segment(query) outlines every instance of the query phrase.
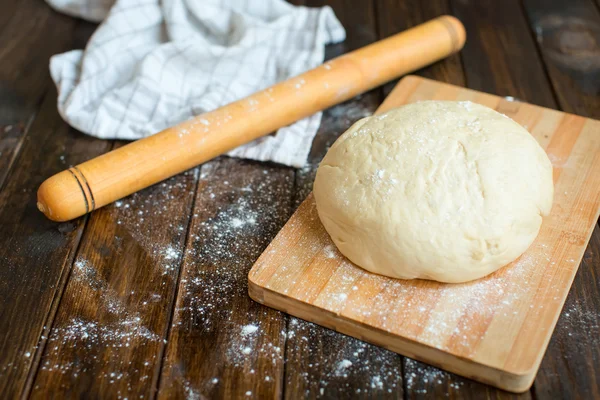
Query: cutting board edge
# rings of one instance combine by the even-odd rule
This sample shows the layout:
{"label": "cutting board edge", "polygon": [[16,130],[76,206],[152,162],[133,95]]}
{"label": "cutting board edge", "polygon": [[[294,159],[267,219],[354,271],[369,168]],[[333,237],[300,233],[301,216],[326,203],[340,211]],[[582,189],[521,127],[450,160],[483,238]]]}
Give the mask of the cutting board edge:
{"label": "cutting board edge", "polygon": [[[554,331],[585,250],[585,246],[581,250],[581,256],[578,256],[577,268],[572,271],[565,294],[559,295],[562,299],[556,313],[548,323],[539,343],[539,351],[534,355],[527,356],[528,362],[520,364],[519,368],[508,368],[508,365],[487,365],[469,358],[450,353],[410,338],[402,337],[342,316],[306,302],[286,296],[283,292],[277,292],[267,288],[262,275],[266,266],[264,262],[265,253],[278,248],[274,244],[278,241],[281,231],[256,261],[248,275],[250,297],[260,303],[300,318],[383,347],[400,354],[437,366],[441,368],[478,381],[490,384],[511,392],[520,393],[528,390],[532,385]],[[384,112],[397,105],[406,103],[412,93],[423,84],[437,85],[443,89],[451,91],[459,90],[463,93],[467,93],[465,100],[487,103],[493,100],[499,104],[521,104],[546,112],[557,113],[556,118],[570,116],[587,119],[586,124],[594,123],[595,129],[600,129],[600,121],[570,113],[525,102],[509,100],[497,95],[466,88],[413,75],[407,75],[400,80],[375,113]],[[599,203],[594,221],[586,235],[586,247],[590,239],[600,211]],[[293,220],[301,207],[297,208],[290,220]],[[389,346],[385,341],[387,337],[394,343]],[[438,99],[437,97],[424,97],[423,100]],[[369,336],[372,330],[374,339]],[[453,362],[461,364],[454,367]],[[293,311],[296,306],[300,311]],[[516,355],[520,358],[524,355]]]}
{"label": "cutting board edge", "polygon": [[522,393],[528,391],[532,385],[540,365],[541,360],[534,365],[532,369],[523,373],[497,369],[493,367],[454,355],[443,350],[414,341],[359,322],[318,307],[284,295],[264,287],[257,283],[249,275],[248,284],[248,294],[256,302],[304,320],[373,344],[410,358],[415,359],[470,379],[489,384],[514,393]]}

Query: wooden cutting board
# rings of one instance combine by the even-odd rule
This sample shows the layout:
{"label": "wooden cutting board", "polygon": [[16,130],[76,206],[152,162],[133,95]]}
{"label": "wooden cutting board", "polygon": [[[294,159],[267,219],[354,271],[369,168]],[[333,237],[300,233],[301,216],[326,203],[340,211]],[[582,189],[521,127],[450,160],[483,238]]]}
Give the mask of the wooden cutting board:
{"label": "wooden cutting board", "polygon": [[547,152],[554,168],[555,196],[551,215],[545,218],[539,235],[527,252],[510,265],[483,279],[463,284],[445,284],[422,280],[396,280],[367,272],[357,267],[339,253],[320,222],[312,195],[307,198],[254,265],[249,274],[249,294],[255,300],[263,304],[461,375],[514,392],[524,392],[531,386],[599,214],[600,194],[600,122],[585,118],[409,75],[401,81],[377,111],[383,112],[406,103],[429,99],[448,100],[468,100],[485,105],[509,116],[529,130]]}

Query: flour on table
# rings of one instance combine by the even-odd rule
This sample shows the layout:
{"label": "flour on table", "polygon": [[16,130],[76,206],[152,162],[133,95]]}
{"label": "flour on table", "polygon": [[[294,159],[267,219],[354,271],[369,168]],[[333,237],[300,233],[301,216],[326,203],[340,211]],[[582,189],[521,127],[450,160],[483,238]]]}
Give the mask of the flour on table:
{"label": "flour on table", "polygon": [[352,362],[346,359],[344,359],[338,363],[336,370],[336,374],[339,375],[344,375],[344,377],[347,377],[347,374],[345,373],[346,369],[352,366]]}
{"label": "flour on table", "polygon": [[405,358],[405,365],[406,387],[409,392],[420,394],[426,394],[429,392],[428,388],[434,388],[438,385],[447,385],[454,391],[459,390],[464,384],[464,378],[453,378],[453,375],[437,368],[417,361],[409,358]]}
{"label": "flour on table", "polygon": [[260,328],[256,325],[250,324],[246,325],[242,328],[242,336],[247,336],[256,333],[259,329]]}

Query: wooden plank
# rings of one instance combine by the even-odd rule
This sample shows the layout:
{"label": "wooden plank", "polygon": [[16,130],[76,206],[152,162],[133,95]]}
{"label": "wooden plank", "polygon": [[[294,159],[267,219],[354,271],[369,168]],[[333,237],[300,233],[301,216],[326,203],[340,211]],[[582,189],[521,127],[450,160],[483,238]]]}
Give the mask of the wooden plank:
{"label": "wooden plank", "polygon": [[206,164],[202,167],[178,290],[159,387],[158,398],[240,398],[248,395],[257,398],[272,398],[280,394],[283,383],[283,357],[285,346],[285,318],[280,312],[260,306],[247,296],[247,273],[254,261],[289,217],[293,182],[293,170],[284,167],[224,158]]}
{"label": "wooden plank", "polygon": [[560,107],[565,111],[593,118],[600,118],[600,51],[600,12],[591,0],[524,0],[524,7],[542,55]]}
{"label": "wooden plank", "polygon": [[[381,39],[392,35],[439,16],[444,15],[451,14],[450,6],[447,0],[437,0],[424,2],[417,0],[377,0],[376,4],[379,38]],[[460,86],[465,86],[465,81],[460,54],[458,53],[413,73],[416,75]],[[387,96],[396,85],[397,81],[384,85],[384,95]]]}
{"label": "wooden plank", "polygon": [[[384,398],[402,398],[402,389],[401,356],[381,348],[291,316],[287,324],[288,334],[286,345],[285,385],[284,396],[290,399],[300,396],[317,397],[346,397],[361,398],[380,395]],[[372,114],[381,101],[381,90],[375,90],[324,111],[320,128],[316,136],[305,168],[297,170],[294,194],[294,209],[303,201],[310,192],[318,164],[332,143],[357,120]],[[307,5],[314,6],[330,5],[346,29],[347,39],[343,43],[327,46],[325,58],[329,59],[373,42],[377,39],[376,21],[374,9],[369,2],[341,1],[309,1]]]}
{"label": "wooden plank", "polygon": [[400,356],[385,349],[294,317],[290,317],[288,325],[288,340],[286,354],[286,380],[285,399],[295,399],[301,396],[308,398],[386,398],[403,399],[402,361]]}
{"label": "wooden plank", "polygon": [[[572,1],[543,1],[525,0],[524,6],[543,58],[561,109],[596,118],[600,117],[600,79],[598,58],[600,54],[600,13],[591,1],[578,0]],[[600,230],[597,226],[586,252],[543,362],[534,387],[535,394],[540,397],[585,398],[600,397],[598,377],[600,373],[600,343],[597,339],[600,335],[600,276],[595,272],[600,264],[599,253]]]}
{"label": "wooden plank", "polygon": [[533,398],[530,391],[520,394],[509,393],[495,388],[491,386],[482,384],[439,369],[433,366],[425,364],[409,358],[405,358],[404,371],[406,386],[407,399],[435,399],[442,398],[471,399],[475,400],[482,399],[515,399],[524,400]]}
{"label": "wooden plank", "polygon": [[2,15],[0,19],[0,41],[2,45],[0,49],[0,190],[22,145],[23,139],[30,124],[41,103],[41,99],[51,84],[48,71],[48,60],[51,55],[66,50],[71,45],[75,23],[73,19],[54,13],[45,3],[34,0],[25,0],[21,1],[12,1],[2,5]]}
{"label": "wooden plank", "polygon": [[36,191],[41,182],[50,175],[64,169],[65,164],[75,164],[107,151],[110,143],[85,136],[69,128],[56,113],[56,93],[52,90],[48,94],[25,140],[19,157],[15,163],[14,171],[0,194],[0,294],[0,298],[7,300],[0,310],[0,355],[0,392],[8,398],[16,397],[23,391],[30,368],[35,369],[40,359],[39,337],[47,334],[48,324],[52,319],[66,279],[67,273],[84,226],[85,218],[61,224],[57,224],[48,220],[36,209]]}
{"label": "wooden plank", "polygon": [[14,124],[0,125],[0,190],[1,190],[5,181],[21,147],[26,130],[30,121],[27,121]]}
{"label": "wooden plank", "polygon": [[543,65],[538,55],[535,43],[530,33],[526,18],[521,11],[520,0],[508,0],[500,2],[492,0],[470,1],[450,0],[454,15],[462,21],[467,30],[467,40],[461,54],[466,76],[466,80],[468,88],[504,96],[511,96],[530,103],[546,107],[557,108],[544,72]]}
{"label": "wooden plank", "polygon": [[33,386],[32,397],[43,399],[49,396],[70,397],[124,397],[151,398],[156,391],[158,376],[177,282],[196,184],[197,170],[191,170],[128,197],[93,213],[87,225],[41,361],[41,366]]}
{"label": "wooden plank", "polygon": [[600,163],[600,122],[457,87],[412,76],[404,79],[378,110],[384,111],[400,104],[431,98],[450,100],[470,100],[492,106],[528,128],[554,161],[556,181],[556,195],[552,213],[545,220],[537,239],[524,255],[510,265],[483,279],[459,285],[447,285],[429,281],[402,281],[367,273],[341,257],[319,221],[312,197],[307,199],[254,266],[249,276],[251,296],[260,302],[300,317],[370,341],[404,354],[505,389],[520,392],[528,389],[533,380],[599,213]]}
{"label": "wooden plank", "polygon": [[0,36],[2,47],[0,51],[0,125],[16,124],[31,117],[32,110],[39,105],[43,92],[51,85],[48,69],[48,61],[51,55],[61,52],[69,48],[73,42],[73,30],[75,26],[75,20],[55,12],[45,4],[34,0],[24,0],[3,4],[3,16],[11,16],[2,25]]}
{"label": "wooden plank", "polygon": [[0,297],[9,300],[0,312],[0,353],[4,355],[0,360],[0,391],[7,398],[15,397],[22,393],[36,368],[39,358],[38,340],[56,309],[56,301],[65,282],[64,268],[72,258],[83,228],[84,220],[58,225],[46,220],[37,210],[35,204],[37,186],[50,174],[60,171],[69,162],[78,163],[103,152],[108,148],[104,142],[83,137],[66,126],[56,112],[56,93],[53,89],[44,97],[45,93],[52,87],[48,71],[48,60],[51,55],[66,50],[84,36],[84,31],[74,34],[75,20],[52,11],[44,2],[25,0],[11,2],[3,5],[2,21],[0,59],[0,191],[0,217],[3,222],[0,231]]}

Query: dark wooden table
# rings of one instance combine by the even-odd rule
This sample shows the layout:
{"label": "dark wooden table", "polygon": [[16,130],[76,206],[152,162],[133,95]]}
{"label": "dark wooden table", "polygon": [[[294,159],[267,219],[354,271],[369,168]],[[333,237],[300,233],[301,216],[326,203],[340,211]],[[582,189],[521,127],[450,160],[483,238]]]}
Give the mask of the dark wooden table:
{"label": "dark wooden table", "polygon": [[[72,222],[59,224],[46,220],[36,209],[35,192],[41,181],[53,174],[122,144],[87,137],[64,124],[56,110],[56,92],[47,72],[50,55],[83,46],[96,26],[55,13],[40,0],[2,0],[0,18],[0,390],[3,398],[29,397],[138,398],[304,398],[438,398],[600,398],[600,228],[596,228],[531,391],[517,396],[434,368],[256,304],[247,295],[247,271],[310,190],[316,166],[334,139],[356,120],[373,112],[392,87],[392,83],[326,111],[306,168],[298,170],[277,165],[224,158],[217,159]],[[419,75],[594,118],[600,118],[600,0],[334,0],[294,1],[309,6],[330,4],[348,31],[346,42],[328,48],[327,57],[333,57],[442,14],[453,14],[463,21],[468,31],[467,45],[460,54],[421,70]]]}

